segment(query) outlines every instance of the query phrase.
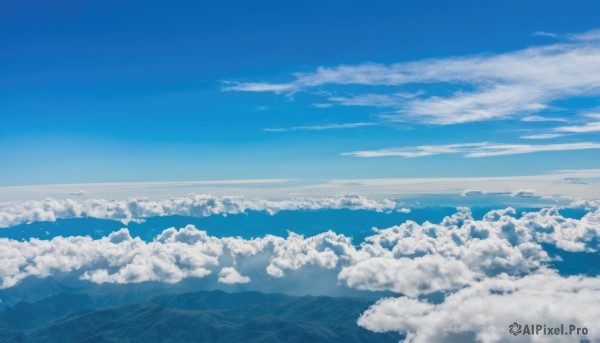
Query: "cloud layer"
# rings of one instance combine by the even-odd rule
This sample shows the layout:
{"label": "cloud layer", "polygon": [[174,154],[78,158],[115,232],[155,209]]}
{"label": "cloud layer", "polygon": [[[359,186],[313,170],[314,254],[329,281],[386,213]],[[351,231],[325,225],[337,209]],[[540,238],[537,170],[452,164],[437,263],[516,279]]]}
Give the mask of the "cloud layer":
{"label": "cloud layer", "polygon": [[488,212],[482,220],[474,220],[467,208],[461,208],[457,213],[446,218],[439,224],[425,223],[421,225],[411,221],[383,230],[377,230],[359,246],[353,245],[350,238],[330,231],[309,238],[292,233],[286,238],[268,235],[264,237],[248,240],[237,237],[218,238],[210,236],[191,225],[179,230],[170,227],[150,242],[131,237],[126,228],[99,239],[84,237],[56,237],[50,240],[31,239],[27,242],[0,238],[0,287],[10,287],[29,276],[45,277],[61,272],[77,272],[82,279],[98,283],[131,283],[147,281],[177,282],[188,277],[201,278],[218,272],[221,283],[245,283],[266,278],[280,278],[309,266],[338,273],[339,282],[352,288],[370,291],[390,291],[411,296],[439,291],[458,289],[481,279],[504,273],[515,276],[528,274],[545,266],[552,259],[541,247],[541,243],[551,244],[562,250],[577,252],[596,252],[599,248],[600,224],[600,211],[590,212],[580,220],[562,217],[555,208],[527,213],[517,219],[512,208]]}
{"label": "cloud layer", "polygon": [[274,201],[259,199],[251,199],[239,196],[225,196],[219,197],[208,195],[197,195],[193,194],[187,197],[156,200],[144,198],[130,198],[123,200],[90,199],[86,200],[58,199],[48,199],[40,201],[31,201],[0,203],[0,228],[38,221],[54,221],[58,219],[86,217],[118,220],[125,223],[149,217],[174,215],[202,217],[221,214],[237,214],[249,211],[262,211],[272,214],[285,210],[347,209],[356,210],[370,210],[380,212],[397,210],[402,211],[407,210],[399,207],[396,202],[388,199],[377,200],[355,195],[342,195],[334,197],[298,197],[284,200]]}
{"label": "cloud layer", "polygon": [[38,200],[37,204],[42,205],[44,199],[51,198],[56,199],[75,198],[70,193],[76,190],[85,190],[85,195],[75,197],[77,203],[87,199],[124,199],[133,195],[140,199],[147,198],[162,202],[166,198],[188,198],[190,194],[210,194],[218,198],[223,198],[232,194],[252,199],[256,198],[285,199],[291,196],[310,198],[318,197],[335,198],[339,194],[358,194],[375,199],[437,194],[437,195],[458,194],[465,189],[477,189],[492,193],[512,192],[518,189],[535,188],[540,196],[560,196],[574,198],[596,199],[600,191],[600,169],[560,170],[540,174],[513,176],[475,177],[425,177],[421,178],[337,179],[324,180],[304,179],[269,180],[225,180],[217,181],[108,183],[60,185],[10,186],[0,187],[0,213],[19,213],[28,200]]}
{"label": "cloud layer", "polygon": [[[513,208],[489,211],[481,220],[474,220],[468,208],[462,208],[437,224],[426,222],[421,225],[411,221],[385,229],[377,229],[358,246],[350,238],[330,231],[310,237],[289,233],[288,237],[266,236],[261,238],[213,237],[191,225],[181,229],[168,228],[149,242],[131,236],[126,228],[99,239],[88,237],[56,237],[50,240],[31,239],[27,241],[0,238],[0,288],[14,287],[27,277],[45,277],[68,273],[82,280],[100,284],[111,283],[125,284],[152,281],[175,283],[187,278],[206,280],[226,285],[243,285],[255,290],[269,291],[276,282],[304,283],[302,287],[306,293],[326,282],[329,286],[364,291],[386,291],[396,293],[397,297],[381,299],[358,319],[358,324],[372,331],[397,331],[406,333],[410,342],[441,342],[464,341],[496,342],[509,341],[508,325],[515,321],[524,323],[539,322],[550,325],[571,324],[588,327],[591,339],[600,339],[600,328],[594,319],[600,315],[600,281],[598,277],[563,277],[549,267],[554,256],[545,251],[542,244],[549,244],[562,251],[596,253],[600,248],[600,211],[596,202],[575,204],[591,210],[580,219],[566,218],[553,208],[524,213],[518,218]],[[446,294],[441,302],[431,303],[420,297],[438,292]],[[526,341],[547,341],[547,336],[520,337]]]}

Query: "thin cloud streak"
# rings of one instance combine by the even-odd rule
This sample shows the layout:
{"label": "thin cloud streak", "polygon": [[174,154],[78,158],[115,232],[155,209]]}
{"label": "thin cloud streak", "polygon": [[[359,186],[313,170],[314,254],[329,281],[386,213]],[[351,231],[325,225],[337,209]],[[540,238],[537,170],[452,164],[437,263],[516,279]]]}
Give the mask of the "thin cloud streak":
{"label": "thin cloud streak", "polygon": [[531,115],[533,116],[529,116],[522,118],[521,117],[521,121],[526,122],[569,122],[566,119],[557,117],[547,117],[535,115]]}
{"label": "thin cloud streak", "polygon": [[464,157],[473,158],[522,154],[553,151],[564,151],[594,149],[600,149],[600,143],[588,142],[540,145],[518,144],[495,144],[487,142],[480,142],[476,143],[459,144],[441,145],[429,145],[409,147],[403,147],[375,150],[355,151],[341,154],[345,156],[361,157],[365,158],[382,157],[397,157],[410,158],[444,154],[463,154]]}
{"label": "thin cloud streak", "polygon": [[378,125],[377,123],[369,122],[356,122],[358,123],[335,124],[331,124],[308,126],[301,126],[286,128],[266,128],[262,131],[271,132],[277,132],[300,131],[315,131],[335,129],[346,129]]}
{"label": "thin cloud streak", "polygon": [[273,92],[277,94],[285,92],[289,92],[294,90],[295,86],[288,84],[259,83],[255,82],[246,83],[230,82],[225,82],[226,86],[221,87],[221,91],[234,91],[257,92]]}
{"label": "thin cloud streak", "polygon": [[553,133],[550,133],[546,134],[538,134],[530,135],[520,136],[521,139],[548,139],[557,138],[562,136],[562,134]]}
{"label": "thin cloud streak", "polygon": [[556,33],[541,31],[537,31],[533,33],[532,36],[537,37],[543,37],[556,38],[554,39],[560,38],[560,35],[556,34]]}
{"label": "thin cloud streak", "polygon": [[600,122],[593,122],[582,125],[576,126],[566,126],[558,127],[553,130],[556,132],[581,133],[600,132]]}

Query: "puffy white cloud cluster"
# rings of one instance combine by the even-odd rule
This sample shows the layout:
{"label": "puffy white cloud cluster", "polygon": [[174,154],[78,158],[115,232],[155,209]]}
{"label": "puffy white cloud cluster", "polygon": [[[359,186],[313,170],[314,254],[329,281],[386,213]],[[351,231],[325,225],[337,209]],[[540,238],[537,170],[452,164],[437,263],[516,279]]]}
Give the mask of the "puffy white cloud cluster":
{"label": "puffy white cloud cluster", "polygon": [[282,278],[286,271],[294,271],[310,264],[327,270],[336,267],[339,261],[345,259],[353,248],[349,238],[330,232],[307,238],[292,233],[286,238],[268,235],[262,238],[248,240],[237,237],[215,238],[189,225],[179,230],[172,228],[165,230],[150,243],[131,237],[127,229],[123,229],[97,240],[87,237],[56,237],[50,240],[31,239],[27,241],[18,241],[10,239],[0,239],[0,288],[12,287],[28,276],[45,277],[61,272],[78,272],[81,279],[97,283],[135,283],[147,281],[174,283],[189,277],[205,277],[220,270],[218,281],[226,284],[251,282],[251,277],[241,275],[234,266],[256,258],[259,264],[251,271],[264,277]]}
{"label": "puffy white cloud cluster", "polygon": [[560,215],[557,209],[543,209],[538,212],[526,213],[518,220],[518,224],[522,225],[528,229],[534,240],[538,242],[554,244],[559,248],[567,251],[578,252],[584,251],[593,252],[597,252],[600,248],[600,210],[596,210],[587,214],[580,219],[566,218]]}
{"label": "puffy white cloud cluster", "polygon": [[350,287],[367,290],[379,291],[388,290],[413,296],[437,291],[457,289],[479,279],[504,273],[515,275],[523,275],[539,268],[551,258],[534,240],[526,223],[516,219],[512,208],[489,212],[480,222],[472,219],[469,208],[460,208],[457,213],[444,219],[439,225],[425,222],[422,226],[412,221],[384,230],[378,230],[377,234],[366,238],[359,252],[358,262],[341,270],[339,278],[347,282]]}
{"label": "puffy white cloud cluster", "polygon": [[[441,304],[434,304],[408,297],[390,298],[381,299],[361,316],[358,321],[359,325],[376,332],[395,331],[407,333],[407,342],[480,342],[484,343],[507,342],[578,342],[583,339],[594,341],[600,340],[600,289],[600,278],[584,277],[580,276],[562,277],[549,270],[542,271],[519,278],[508,276],[504,274],[477,282],[450,295]],[[508,332],[509,325],[514,322],[525,324],[545,324],[549,327],[564,324],[567,331],[570,324],[589,329],[587,336],[558,336],[536,335],[515,337]]]}
{"label": "puffy white cloud cluster", "polygon": [[83,217],[118,220],[125,223],[149,217],[174,215],[202,217],[219,214],[237,214],[249,211],[262,211],[273,214],[279,211],[288,210],[350,209],[355,210],[371,210],[380,212],[397,210],[406,211],[394,201],[387,199],[376,200],[357,195],[343,195],[332,197],[299,197],[275,201],[247,198],[240,196],[217,196],[193,194],[187,197],[156,200],[144,198],[130,198],[122,200],[89,199],[85,200],[61,199],[46,199],[42,201],[29,201],[0,203],[0,227],[8,227],[24,223],[39,221],[53,221],[60,219]]}
{"label": "puffy white cloud cluster", "polygon": [[582,208],[591,211],[600,209],[600,200],[594,200],[578,199],[574,199],[569,205],[569,207],[578,208]]}
{"label": "puffy white cloud cluster", "polygon": [[[564,218],[555,208],[526,213],[518,218],[513,208],[490,211],[480,220],[474,220],[468,208],[459,208],[457,212],[437,224],[426,222],[421,225],[411,221],[386,229],[377,229],[359,245],[353,245],[351,238],[329,231],[308,238],[291,232],[286,238],[268,235],[261,238],[213,237],[191,225],[181,229],[167,228],[151,242],[132,237],[126,228],[99,239],[88,237],[56,237],[50,240],[32,239],[25,241],[0,238],[0,288],[12,287],[27,277],[46,277],[60,273],[72,273],[81,279],[96,283],[135,283],[149,281],[174,283],[186,278],[201,278],[227,285],[246,285],[260,291],[275,280],[306,280],[307,271],[316,272],[305,287],[316,287],[321,280],[334,283],[337,277],[338,286],[367,291],[389,291],[397,293],[399,297],[381,299],[358,319],[358,324],[375,332],[396,331],[406,333],[410,342],[442,342],[463,341],[500,342],[516,339],[508,333],[508,325],[516,321],[521,323],[570,324],[588,327],[590,339],[600,339],[600,324],[594,318],[600,318],[600,279],[580,276],[562,277],[547,267],[551,257],[542,248],[541,243],[553,244],[562,250],[594,252],[599,248],[600,210],[592,211],[580,219]],[[521,341],[563,341],[575,337],[520,336]],[[442,291],[446,298],[440,303],[429,303],[420,296]]]}
{"label": "puffy white cloud cluster", "polygon": [[220,271],[219,276],[218,282],[226,284],[247,283],[251,281],[249,277],[241,275],[235,268],[231,267],[225,267]]}
{"label": "puffy white cloud cluster", "polygon": [[176,282],[189,277],[200,278],[218,274],[221,283],[247,283],[267,278],[279,279],[308,267],[335,272],[341,284],[356,289],[372,291],[391,291],[413,296],[439,291],[452,291],[486,278],[502,274],[525,275],[544,267],[551,258],[541,247],[540,242],[553,244],[562,249],[572,251],[597,251],[600,226],[600,212],[591,212],[579,220],[564,218],[554,208],[528,213],[517,219],[513,208],[491,211],[481,220],[474,220],[468,208],[460,208],[457,213],[436,224],[426,222],[421,225],[411,221],[383,230],[377,230],[357,247],[350,238],[330,231],[309,237],[291,233],[286,238],[269,235],[261,238],[245,239],[238,237],[212,237],[190,225],[179,230],[170,227],[150,242],[131,237],[126,228],[96,240],[89,237],[56,237],[50,240],[31,239],[27,241],[0,239],[0,284],[3,288],[12,286],[28,276],[44,277],[61,272],[76,272],[83,279],[98,283],[129,283],[149,281]]}

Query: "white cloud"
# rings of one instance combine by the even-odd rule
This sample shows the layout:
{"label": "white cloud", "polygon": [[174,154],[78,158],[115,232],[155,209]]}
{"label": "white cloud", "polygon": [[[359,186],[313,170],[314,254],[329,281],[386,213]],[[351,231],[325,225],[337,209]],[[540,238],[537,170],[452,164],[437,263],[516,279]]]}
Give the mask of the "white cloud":
{"label": "white cloud", "polygon": [[584,113],[584,116],[590,118],[596,119],[600,119],[600,112],[593,111],[591,112]]}
{"label": "white cloud", "polygon": [[[595,341],[600,339],[600,323],[596,320],[600,315],[600,278],[582,277],[583,276],[561,277],[550,270],[518,278],[502,275],[477,282],[448,296],[442,303],[437,305],[405,297],[382,299],[365,312],[358,321],[359,325],[376,332],[397,331],[407,333],[407,342],[457,342],[474,341],[487,343],[504,342],[572,342],[586,339]],[[588,336],[550,336],[538,335],[514,337],[508,330],[509,325],[514,322],[525,324],[539,323],[554,327],[564,323],[567,328],[571,324],[588,329]]]}
{"label": "white cloud", "polygon": [[232,284],[247,283],[251,281],[251,279],[250,278],[246,276],[242,276],[235,268],[231,267],[225,267],[220,271],[219,276],[218,282],[226,284]]}
{"label": "white cloud", "polygon": [[407,158],[428,156],[442,154],[451,154],[467,152],[474,148],[480,148],[488,145],[490,143],[482,142],[480,143],[454,144],[444,145],[427,145],[411,147],[394,148],[375,150],[359,151],[343,153],[341,155],[359,157],[386,157],[390,156],[403,157]]}
{"label": "white cloud", "polygon": [[577,133],[581,133],[600,132],[600,122],[593,122],[582,125],[576,126],[563,126],[555,128],[554,131],[559,132]]}
{"label": "white cloud", "polygon": [[582,33],[569,35],[568,38],[578,41],[600,41],[600,30],[596,29],[597,30],[593,30]]}
{"label": "white cloud", "polygon": [[47,277],[56,273],[77,272],[81,279],[97,283],[136,283],[150,281],[173,283],[189,277],[202,278],[215,273],[220,269],[218,281],[222,283],[251,283],[250,276],[244,276],[231,267],[220,267],[224,263],[242,266],[253,258],[258,258],[250,264],[252,272],[264,278],[268,276],[278,278],[307,266],[329,269],[335,268],[339,261],[346,260],[354,250],[349,238],[329,232],[306,238],[292,233],[286,238],[271,236],[247,240],[237,237],[215,238],[190,225],[180,230],[172,228],[166,230],[149,243],[132,237],[126,228],[96,240],[89,237],[56,237],[50,240],[31,239],[27,242],[0,238],[0,288],[12,287],[28,276]]}
{"label": "white cloud", "polygon": [[433,92],[427,92],[432,95],[397,101],[396,92],[386,92],[359,94],[349,98],[342,95],[329,96],[331,101],[347,105],[363,105],[388,107],[396,111],[398,118],[410,118],[419,122],[442,125],[516,117],[531,118],[551,106],[552,101],[584,96],[592,97],[600,95],[600,47],[597,30],[583,34],[566,36],[567,41],[500,54],[492,54],[420,60],[387,65],[370,63],[317,68],[314,72],[294,74],[294,80],[283,84],[239,83],[227,90],[292,92],[330,85],[402,86],[414,84],[421,85],[447,83],[457,86],[459,90],[450,95],[440,95]]}
{"label": "white cloud", "polygon": [[[66,195],[73,189],[81,188],[86,189],[86,195],[77,199],[77,203],[86,199],[124,199],[132,194],[136,194],[138,198],[160,202],[164,202],[166,198],[188,198],[190,193],[201,194],[210,194],[217,198],[236,194],[251,199],[257,198],[268,199],[284,199],[292,197],[323,198],[334,198],[341,194],[359,194],[372,199],[408,197],[425,194],[458,194],[465,189],[481,190],[490,193],[509,193],[518,189],[535,188],[539,196],[554,197],[548,201],[539,202],[539,206],[562,203],[566,197],[569,202],[572,198],[596,199],[600,191],[600,169],[582,169],[580,170],[560,170],[541,174],[508,176],[479,177],[409,178],[351,179],[316,180],[312,179],[236,180],[173,182],[98,183],[94,184],[11,186],[0,187],[0,212],[6,213],[8,208],[20,208],[29,200],[37,199],[39,206],[44,205],[43,200],[49,197],[56,200],[65,200]],[[40,211],[47,211],[42,207]]]}
{"label": "white cloud", "polygon": [[299,126],[287,128],[267,128],[263,131],[272,132],[276,132],[299,131],[315,131],[335,129],[346,129],[355,128],[378,125],[377,123],[369,122],[359,122],[355,123],[333,124],[316,125],[310,126]]}
{"label": "white cloud", "polygon": [[277,94],[284,92],[289,92],[295,90],[295,86],[291,84],[284,84],[262,83],[257,83],[253,82],[245,83],[235,83],[227,82],[226,85],[221,88],[222,91],[237,91],[260,92],[273,92]]}
{"label": "white cloud", "polygon": [[496,156],[520,154],[555,151],[570,151],[575,150],[596,149],[600,149],[600,143],[586,142],[580,142],[576,143],[551,144],[543,145],[510,144],[501,144],[486,146],[479,151],[472,151],[467,153],[464,157],[481,157]]}
{"label": "white cloud", "polygon": [[330,108],[334,105],[330,103],[314,103],[313,106],[317,108]]}
{"label": "white cloud", "polygon": [[[600,209],[600,200],[592,200],[578,199],[574,199],[569,205],[569,207],[578,208],[582,208],[588,211],[596,210]],[[577,182],[577,180],[574,181]]]}
{"label": "white cloud", "polygon": [[187,197],[156,200],[144,198],[130,198],[122,200],[88,199],[79,201],[71,199],[62,200],[49,198],[42,201],[32,201],[0,203],[0,227],[7,227],[37,221],[54,221],[58,219],[86,217],[117,220],[126,223],[149,217],[174,215],[202,217],[220,214],[237,214],[252,211],[262,211],[272,214],[285,210],[351,209],[356,210],[391,211],[397,209],[397,203],[388,199],[370,199],[363,196],[353,195],[341,195],[334,197],[297,197],[284,200],[274,201],[259,199],[251,199],[239,196],[225,196],[219,197],[207,195],[197,195],[193,194]]}
{"label": "white cloud", "polygon": [[512,198],[513,197],[530,197],[535,196],[536,192],[535,190],[531,189],[521,189],[511,193]]}
{"label": "white cloud", "polygon": [[473,196],[485,195],[487,192],[480,190],[478,190],[466,189],[462,191],[461,194],[462,197]]}
{"label": "white cloud", "polygon": [[545,37],[554,38],[558,38],[561,36],[555,33],[543,31],[537,31],[532,34],[532,35],[536,37]]}
{"label": "white cloud", "polygon": [[482,221],[474,221],[467,209],[462,209],[456,214],[447,218],[440,224],[425,223],[420,225],[410,221],[395,227],[379,231],[374,235],[366,238],[358,254],[358,262],[343,268],[338,278],[354,288],[373,291],[392,291],[413,297],[437,291],[458,289],[479,279],[504,273],[512,275],[524,275],[536,270],[549,261],[549,257],[534,240],[536,238],[525,224],[532,224],[514,218],[514,210],[510,209],[494,211],[487,214]]}
{"label": "white cloud", "polygon": [[528,135],[520,136],[520,138],[525,139],[548,139],[557,138],[562,136],[562,134],[558,134],[554,133],[555,134],[549,133],[545,133],[547,134],[540,134]]}
{"label": "white cloud", "polygon": [[551,260],[539,243],[553,244],[560,249],[575,252],[597,252],[600,244],[600,211],[594,210],[580,219],[564,218],[555,208],[527,213],[517,219],[513,208],[491,211],[481,220],[474,220],[467,208],[461,208],[457,213],[436,224],[426,222],[421,225],[411,221],[383,230],[377,230],[357,247],[350,238],[330,231],[309,237],[291,233],[286,238],[269,235],[261,238],[245,239],[238,237],[216,238],[190,225],[182,229],[168,228],[149,243],[132,237],[126,228],[99,239],[84,237],[56,237],[50,240],[31,239],[26,242],[0,238],[0,288],[12,287],[27,277],[46,277],[59,273],[73,273],[82,279],[97,283],[133,283],[151,281],[174,283],[186,278],[219,278],[221,283],[246,282],[253,285],[271,279],[285,279],[311,269],[317,274],[336,275],[341,284],[356,289],[374,291],[392,291],[413,297],[437,291],[454,291],[485,278],[503,274],[522,276],[543,268]]}
{"label": "white cloud", "polygon": [[337,96],[328,98],[328,100],[345,106],[362,106],[385,107],[396,107],[406,103],[407,99],[413,99],[426,93],[420,90],[419,92],[412,93],[405,93],[401,92],[392,94],[364,94],[347,97]]}
{"label": "white cloud", "polygon": [[359,262],[355,265],[342,269],[339,275],[339,279],[345,282],[349,287],[362,290],[377,291],[392,291],[412,296],[416,296],[442,290],[448,290],[457,289],[471,282],[475,276],[465,263],[454,259],[448,259],[439,255],[427,255],[420,257],[413,258],[373,257]]}
{"label": "white cloud", "polygon": [[367,158],[378,157],[389,157],[391,156],[409,158],[445,154],[455,154],[462,153],[466,157],[478,158],[481,157],[500,156],[541,152],[581,150],[590,149],[600,149],[600,143],[590,142],[585,142],[538,145],[522,144],[499,144],[483,142],[477,143],[458,144],[440,145],[428,145],[409,147],[403,147],[374,150],[358,151],[343,153],[341,155]]}
{"label": "white cloud", "polygon": [[532,116],[527,116],[520,119],[521,121],[528,122],[549,122],[553,121],[558,122],[567,122],[569,121],[563,118],[551,117],[547,117],[536,115],[530,115]]}

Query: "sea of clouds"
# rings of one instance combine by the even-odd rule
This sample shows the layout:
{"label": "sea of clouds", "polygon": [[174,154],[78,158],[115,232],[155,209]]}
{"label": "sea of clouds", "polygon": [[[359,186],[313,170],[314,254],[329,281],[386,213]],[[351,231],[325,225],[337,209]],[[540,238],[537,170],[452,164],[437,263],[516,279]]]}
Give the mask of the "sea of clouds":
{"label": "sea of clouds", "polygon": [[[514,338],[507,334],[507,325],[514,321],[576,324],[589,328],[588,339],[600,340],[600,313],[600,278],[596,276],[564,276],[550,266],[552,261],[560,258],[542,248],[549,245],[559,250],[577,253],[597,254],[600,247],[600,211],[595,207],[580,219],[566,218],[556,209],[548,208],[519,215],[511,208],[490,211],[480,220],[475,220],[468,208],[458,208],[456,213],[437,223],[409,221],[386,229],[377,229],[359,245],[353,243],[351,238],[331,231],[308,237],[290,232],[286,238],[270,235],[252,239],[237,237],[213,237],[193,226],[166,229],[149,242],[131,236],[126,228],[97,240],[87,236],[57,237],[47,240],[33,238],[22,241],[0,238],[0,288],[14,287],[27,277],[48,277],[69,272],[82,280],[98,284],[110,283],[123,284],[151,281],[175,283],[188,278],[200,279],[214,277],[223,285],[254,285],[257,291],[270,280],[301,279],[306,270],[314,275],[332,276],[339,286],[370,292],[391,292],[394,296],[381,299],[358,319],[358,324],[372,331],[399,331],[407,334],[409,341],[420,342],[478,341],[483,342],[499,342]],[[184,212],[205,215],[216,213],[239,213],[248,209],[270,211],[286,209],[345,208],[366,208],[377,211],[399,210],[397,204],[388,200],[374,201],[356,196],[320,199],[307,199],[297,202],[255,202],[236,197],[215,198],[199,196],[182,201],[107,202],[97,206],[96,200],[88,200],[86,210],[73,201],[48,201],[39,203],[47,206],[37,212],[32,205],[24,213],[39,213],[26,220],[49,220],[48,212],[55,218],[86,216],[124,220]],[[429,302],[425,296],[436,293],[444,294],[442,302]],[[548,341],[546,336],[522,336],[521,339]],[[5,223],[25,220],[8,218],[4,215]],[[569,337],[556,337],[557,341],[568,341]],[[92,215],[90,208],[103,210]]]}
{"label": "sea of clouds", "polygon": [[388,199],[373,199],[358,195],[342,195],[331,197],[298,197],[280,200],[269,200],[239,196],[217,196],[192,194],[186,197],[163,199],[155,199],[132,197],[121,200],[93,199],[82,200],[49,198],[41,201],[37,200],[12,202],[0,202],[0,228],[39,221],[54,221],[58,219],[81,218],[92,218],[117,220],[126,224],[132,221],[139,221],[149,217],[177,215],[183,216],[202,217],[219,214],[223,215],[245,213],[249,211],[259,211],[271,214],[287,210],[310,210],[333,209],[368,210],[380,212],[398,211],[403,212],[411,211],[395,201]]}

